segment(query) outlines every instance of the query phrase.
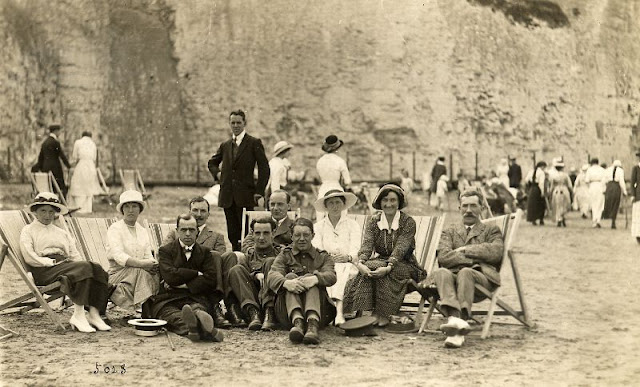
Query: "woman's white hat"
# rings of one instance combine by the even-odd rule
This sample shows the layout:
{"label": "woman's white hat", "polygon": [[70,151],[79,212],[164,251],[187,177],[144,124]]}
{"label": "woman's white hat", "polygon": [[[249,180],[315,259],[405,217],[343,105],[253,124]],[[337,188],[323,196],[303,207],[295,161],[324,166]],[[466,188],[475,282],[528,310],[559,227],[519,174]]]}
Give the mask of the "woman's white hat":
{"label": "woman's white hat", "polygon": [[274,145],[273,151],[273,155],[274,157],[279,155],[280,154],[285,151],[293,148],[293,145],[286,141],[280,141]]}
{"label": "woman's white hat", "polygon": [[68,208],[60,202],[57,195],[53,193],[49,192],[41,192],[36,195],[33,202],[28,206],[30,211],[34,213],[34,207],[40,205],[49,205],[53,207],[58,209],[61,215],[64,215],[68,213]]}
{"label": "woman's white hat", "polygon": [[324,196],[316,200],[314,204],[315,209],[319,212],[329,212],[325,205],[325,201],[331,198],[337,197],[341,197],[345,199],[345,210],[353,206],[357,201],[357,197],[353,194],[349,192],[345,192],[342,190],[334,189],[326,192]]}
{"label": "woman's white hat", "polygon": [[615,160],[612,165],[614,167],[620,167],[621,169],[622,165],[622,164],[620,160]]}
{"label": "woman's white hat", "polygon": [[119,202],[116,207],[117,212],[121,213],[121,209],[124,204],[129,203],[137,203],[141,205],[141,213],[145,207],[145,203],[142,195],[139,191],[135,190],[128,190],[121,193],[119,198]]}

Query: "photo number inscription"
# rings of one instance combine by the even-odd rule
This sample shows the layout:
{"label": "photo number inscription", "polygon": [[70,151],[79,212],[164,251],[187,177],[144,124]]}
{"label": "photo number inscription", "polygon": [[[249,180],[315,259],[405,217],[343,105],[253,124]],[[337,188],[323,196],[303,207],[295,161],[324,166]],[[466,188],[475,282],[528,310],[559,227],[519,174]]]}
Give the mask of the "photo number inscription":
{"label": "photo number inscription", "polygon": [[127,370],[126,369],[126,364],[115,365],[103,364],[96,362],[95,365],[95,369],[92,374],[125,374]]}

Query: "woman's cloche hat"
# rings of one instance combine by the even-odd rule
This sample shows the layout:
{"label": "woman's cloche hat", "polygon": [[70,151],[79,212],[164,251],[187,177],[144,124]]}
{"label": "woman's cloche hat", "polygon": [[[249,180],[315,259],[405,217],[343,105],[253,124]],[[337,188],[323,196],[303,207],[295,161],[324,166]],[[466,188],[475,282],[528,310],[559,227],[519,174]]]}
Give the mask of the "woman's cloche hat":
{"label": "woman's cloche hat", "polygon": [[286,141],[280,141],[274,145],[273,152],[273,157],[277,156],[285,151],[293,148],[293,145]]}
{"label": "woman's cloche hat", "polygon": [[145,203],[142,195],[139,191],[135,190],[129,190],[122,192],[119,198],[119,202],[116,207],[117,212],[121,212],[122,206],[127,203],[137,203],[141,205],[141,213],[145,207]]}
{"label": "woman's cloche hat", "polygon": [[329,135],[331,136],[326,137],[323,144],[322,145],[322,150],[328,153],[330,153],[334,152],[340,148],[344,143],[343,141],[338,139],[338,137],[334,135]]}
{"label": "woman's cloche hat", "polygon": [[399,209],[406,207],[407,203],[405,193],[403,189],[399,186],[395,184],[386,184],[382,186],[376,194],[373,201],[372,207],[377,210],[381,210],[381,206],[382,194],[385,194],[390,191],[395,192],[400,198],[402,203],[400,203]]}
{"label": "woman's cloche hat", "polygon": [[337,189],[326,191],[324,196],[316,200],[314,204],[313,204],[317,212],[329,212],[325,205],[325,201],[331,198],[338,197],[343,197],[345,200],[345,210],[353,206],[357,201],[357,197],[352,193]]}
{"label": "woman's cloche hat", "polygon": [[56,194],[49,192],[41,192],[36,195],[33,202],[28,206],[30,211],[34,213],[34,207],[41,205],[49,205],[59,210],[60,214],[64,215],[68,213],[68,208],[64,205],[61,202]]}

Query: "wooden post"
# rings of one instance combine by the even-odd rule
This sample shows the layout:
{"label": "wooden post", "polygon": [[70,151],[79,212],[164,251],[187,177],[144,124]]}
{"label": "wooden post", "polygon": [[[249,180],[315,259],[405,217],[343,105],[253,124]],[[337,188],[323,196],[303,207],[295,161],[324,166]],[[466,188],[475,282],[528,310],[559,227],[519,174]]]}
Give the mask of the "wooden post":
{"label": "wooden post", "polygon": [[452,153],[450,150],[449,159],[450,159],[449,164],[449,173],[450,181],[453,181],[453,164]]}
{"label": "wooden post", "polygon": [[177,160],[177,178],[180,182],[181,178],[181,149],[178,149]]}
{"label": "wooden post", "polygon": [[200,180],[200,155],[199,148],[196,148],[196,181],[199,186]]}
{"label": "wooden post", "polygon": [[476,150],[475,155],[475,179],[477,182],[478,178],[478,153]]}
{"label": "wooden post", "polygon": [[[113,146],[111,149],[111,154],[112,172],[111,185],[115,185],[116,183],[116,164],[115,149]],[[124,184],[122,181],[121,184]]]}
{"label": "wooden post", "polygon": [[12,174],[11,171],[12,171],[11,164],[11,148],[9,145],[7,148],[7,177],[10,181],[11,179]]}
{"label": "wooden post", "polygon": [[390,151],[390,156],[389,173],[389,181],[392,181],[393,179],[393,153],[394,152]]}
{"label": "wooden post", "polygon": [[23,183],[26,181],[24,163],[25,156],[24,153],[24,147],[23,147],[21,152],[21,156],[20,160],[21,166],[20,171],[21,169],[21,177],[20,182]]}
{"label": "wooden post", "polygon": [[591,157],[589,153],[587,155],[587,164],[589,164],[590,166]]}
{"label": "wooden post", "polygon": [[534,170],[537,164],[536,155],[536,151],[532,151],[533,166],[534,168]]}
{"label": "wooden post", "polygon": [[416,154],[414,150],[412,153],[412,178],[415,182],[416,178]]}

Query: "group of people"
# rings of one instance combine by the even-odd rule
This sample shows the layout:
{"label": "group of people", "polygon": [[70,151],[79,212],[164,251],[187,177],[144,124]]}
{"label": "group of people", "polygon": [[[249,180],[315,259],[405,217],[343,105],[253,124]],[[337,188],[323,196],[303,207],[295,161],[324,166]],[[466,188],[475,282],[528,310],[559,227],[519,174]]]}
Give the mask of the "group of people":
{"label": "group of people", "polygon": [[[56,216],[68,210],[53,193],[39,193],[29,207],[37,219],[22,230],[20,248],[39,286],[59,280],[75,306],[70,322],[75,329],[86,333],[112,329],[102,320],[108,300],[121,307],[140,312],[142,316],[167,320],[170,330],[194,340],[223,341],[222,329],[246,327],[251,330],[271,330],[278,326],[289,330],[289,339],[294,343],[319,344],[319,329],[332,321],[339,326],[350,316],[357,316],[369,310],[377,326],[385,327],[399,310],[406,292],[435,286],[440,294],[448,321],[440,327],[447,335],[445,346],[456,348],[463,345],[473,302],[481,296],[473,291],[475,282],[491,288],[499,285],[499,267],[502,254],[502,240],[499,228],[480,223],[484,200],[481,192],[471,189],[459,196],[462,224],[453,226],[443,232],[439,258],[441,268],[429,274],[418,263],[414,254],[416,222],[402,210],[408,205],[405,190],[393,183],[382,185],[372,202],[377,211],[366,223],[363,236],[360,226],[345,214],[356,201],[355,195],[343,189],[351,181],[345,162],[335,153],[344,143],[335,136],[327,137],[322,147],[326,154],[318,163],[323,184],[314,206],[319,215],[315,224],[307,218],[290,219],[291,194],[281,188],[272,190],[266,198],[270,215],[251,220],[247,236],[242,238],[242,209],[251,210],[264,196],[267,183],[282,179],[271,175],[261,141],[245,132],[246,118],[243,111],[234,111],[228,116],[233,138],[222,144],[209,162],[210,172],[220,183],[219,206],[224,208],[232,250],[227,252],[222,235],[208,227],[209,203],[200,196],[189,201],[189,211],[177,216],[174,231],[168,235],[154,258],[146,230],[137,221],[146,204],[138,191],[124,191],[116,208],[122,218],[107,230],[109,270],[81,259],[71,235],[52,224]],[[292,148],[286,144],[279,144],[280,154]]]}
{"label": "group of people", "polygon": [[[572,209],[580,211],[582,217],[588,219],[590,212],[593,228],[601,228],[601,219],[611,219],[611,228],[616,230],[616,222],[622,199],[628,195],[625,179],[625,174],[620,160],[615,160],[611,166],[601,165],[598,158],[591,158],[590,165],[584,164],[579,173],[572,176],[564,171],[565,165],[561,158],[555,158],[549,170],[545,161],[538,162],[533,170],[529,172],[525,179],[528,194],[527,211],[527,220],[533,224],[544,224],[545,211],[549,209],[558,227],[566,227],[566,213]],[[639,164],[633,167],[631,179],[632,201],[637,202],[640,198],[640,152],[636,153]],[[634,210],[632,217],[636,220],[640,215],[640,210]],[[640,233],[632,230],[632,234],[636,237],[640,237]]]}

